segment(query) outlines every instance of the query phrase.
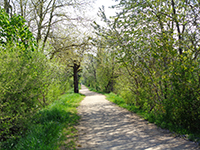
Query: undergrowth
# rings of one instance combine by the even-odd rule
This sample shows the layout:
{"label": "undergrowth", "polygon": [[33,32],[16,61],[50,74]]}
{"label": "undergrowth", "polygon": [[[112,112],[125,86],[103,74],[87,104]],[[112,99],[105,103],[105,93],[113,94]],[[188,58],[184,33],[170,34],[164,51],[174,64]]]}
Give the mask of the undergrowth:
{"label": "undergrowth", "polygon": [[80,101],[85,97],[79,94],[75,94],[70,92],[69,93],[62,95],[59,100],[56,101],[52,104],[47,107],[48,108],[43,109],[37,113],[32,121],[32,122],[27,130],[25,135],[19,139],[17,139],[14,141],[8,141],[2,145],[2,149],[4,150],[8,150],[12,149],[17,150],[46,150],[69,149],[75,149],[75,142],[77,135],[77,131],[74,126],[78,123],[79,117],[77,113],[76,107],[78,106]]}

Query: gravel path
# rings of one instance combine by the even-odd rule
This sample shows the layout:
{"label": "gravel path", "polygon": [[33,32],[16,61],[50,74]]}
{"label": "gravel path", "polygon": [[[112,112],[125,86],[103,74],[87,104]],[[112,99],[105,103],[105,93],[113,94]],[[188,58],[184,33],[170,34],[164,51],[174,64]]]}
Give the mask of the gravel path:
{"label": "gravel path", "polygon": [[87,95],[78,108],[78,111],[82,118],[80,121],[80,125],[78,125],[79,136],[77,149],[84,150],[175,150],[188,150],[199,149],[197,144],[185,140],[180,138],[175,138],[169,135],[171,134],[165,130],[160,129],[153,124],[151,124],[126,110],[117,106],[114,104],[106,100],[104,95],[89,91],[84,85],[80,91],[80,93]]}

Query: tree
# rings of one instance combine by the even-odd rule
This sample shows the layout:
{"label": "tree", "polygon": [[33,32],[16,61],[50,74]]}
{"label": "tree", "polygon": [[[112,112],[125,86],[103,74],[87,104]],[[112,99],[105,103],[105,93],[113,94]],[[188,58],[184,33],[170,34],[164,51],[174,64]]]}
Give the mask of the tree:
{"label": "tree", "polygon": [[11,9],[11,13],[12,15],[12,6],[10,4],[10,0],[4,0],[4,8],[7,14],[9,14],[10,12]]}
{"label": "tree", "polygon": [[112,42],[108,40],[110,39],[98,38],[97,36],[97,39],[93,39],[93,45],[94,43],[97,47],[97,50],[95,54],[88,54],[85,59],[87,59],[85,61],[86,65],[85,65],[83,70],[84,82],[86,85],[96,89],[96,90],[100,90],[100,91],[109,93],[114,91],[115,82],[119,75],[118,68],[118,64],[116,64],[117,61],[116,56],[115,54],[116,50],[115,48],[111,49],[110,47],[106,46],[106,42]]}
{"label": "tree", "polygon": [[[164,1],[160,0],[156,1],[132,0],[121,0],[118,5],[112,7],[122,8],[122,11],[109,19],[106,16],[103,9],[101,9],[101,17],[107,25],[107,28],[94,24],[98,36],[102,37],[108,40],[107,46],[111,48],[116,47],[116,57],[120,63],[122,68],[125,73],[119,78],[130,82],[126,84],[125,90],[123,95],[127,95],[131,91],[135,97],[128,100],[143,109],[150,112],[159,118],[165,118],[165,120],[178,126],[181,125],[191,130],[200,130],[196,123],[199,123],[198,119],[199,109],[196,107],[200,106],[198,93],[199,89],[199,68],[197,64],[199,63],[199,44],[198,46],[199,37],[195,35],[200,32],[197,23],[199,7],[199,1],[186,1],[182,0],[176,1],[172,0]],[[122,81],[118,80],[116,81],[121,85]]]}
{"label": "tree", "polygon": [[11,4],[6,0],[4,4],[7,9],[8,5],[7,6],[8,3],[11,8],[14,8],[14,11],[10,14],[14,13],[18,14],[22,16],[26,19],[28,27],[30,28],[34,35],[38,44],[42,49],[44,51],[47,40],[48,42],[49,35],[50,33],[55,31],[57,25],[70,26],[77,26],[76,24],[83,21],[84,17],[77,13],[73,13],[76,11],[84,11],[80,9],[86,7],[91,3],[91,1],[81,0],[66,0],[68,1],[62,0],[12,0],[12,7]]}
{"label": "tree", "polygon": [[50,59],[60,59],[67,67],[72,68],[73,72],[74,86],[74,92],[77,93],[79,92],[78,87],[78,74],[82,69],[80,68],[84,57],[84,54],[89,51],[91,47],[90,44],[90,38],[86,37],[88,36],[82,37],[84,36],[79,37],[78,31],[70,33],[68,32],[68,37],[67,35],[66,37],[67,33],[64,32],[64,29],[61,28],[59,34],[58,33],[54,35],[53,33],[51,36],[51,41],[50,41],[54,48],[53,51],[49,52]]}

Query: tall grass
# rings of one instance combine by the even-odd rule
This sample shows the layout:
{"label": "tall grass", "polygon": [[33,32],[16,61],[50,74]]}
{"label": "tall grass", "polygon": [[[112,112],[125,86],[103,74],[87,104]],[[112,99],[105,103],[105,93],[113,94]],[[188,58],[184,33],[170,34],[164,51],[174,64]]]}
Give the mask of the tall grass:
{"label": "tall grass", "polygon": [[60,97],[60,99],[47,107],[47,108],[43,109],[36,114],[26,133],[22,138],[18,139],[15,141],[9,141],[5,144],[4,145],[3,149],[6,150],[14,149],[17,150],[54,150],[62,148],[63,149],[75,149],[75,142],[77,134],[77,132],[74,126],[78,123],[79,117],[77,113],[76,107],[78,106],[80,101],[85,97],[79,94],[69,93]]}

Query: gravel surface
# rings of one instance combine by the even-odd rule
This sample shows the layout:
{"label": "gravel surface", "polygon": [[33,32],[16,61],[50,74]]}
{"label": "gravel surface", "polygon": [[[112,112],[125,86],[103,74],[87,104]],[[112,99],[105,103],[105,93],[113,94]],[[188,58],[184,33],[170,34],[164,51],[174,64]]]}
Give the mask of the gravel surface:
{"label": "gravel surface", "polygon": [[175,150],[187,150],[200,149],[196,143],[184,140],[184,139],[172,137],[168,130],[164,130],[159,128],[153,124],[147,122],[136,115],[124,109],[119,107],[105,99],[105,96],[94,92],[89,91],[86,87],[82,85],[82,89],[79,92],[87,96],[83,100],[78,108],[78,112],[81,117],[80,124],[77,126],[79,134],[77,145],[77,149],[84,150]]}

